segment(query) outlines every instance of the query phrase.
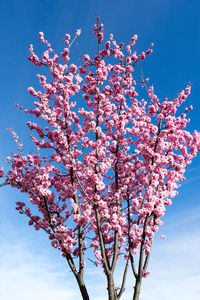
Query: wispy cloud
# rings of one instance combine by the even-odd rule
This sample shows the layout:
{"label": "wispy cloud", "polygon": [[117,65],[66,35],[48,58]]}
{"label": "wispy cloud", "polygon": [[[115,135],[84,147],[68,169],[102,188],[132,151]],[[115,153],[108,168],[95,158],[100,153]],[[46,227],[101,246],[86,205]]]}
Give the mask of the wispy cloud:
{"label": "wispy cloud", "polygon": [[[77,284],[72,274],[70,273],[65,261],[59,257],[59,252],[44,245],[48,245],[48,240],[40,239],[40,232],[34,232],[35,236],[39,236],[36,242],[32,237],[31,228],[24,229],[23,227],[15,229],[12,225],[0,229],[0,291],[1,299],[6,300],[36,300],[66,300],[81,299]],[[200,244],[200,232],[198,229],[200,217],[200,206],[186,212],[178,213],[169,217],[166,223],[163,227],[167,236],[167,240],[162,240],[156,239],[152,251],[149,268],[151,272],[151,276],[143,280],[141,295],[141,300],[184,300],[189,299],[196,300],[200,300],[200,272],[199,268],[200,264],[200,258],[199,254]],[[106,281],[104,275],[100,269],[93,268],[88,263],[88,268],[85,273],[91,300],[98,300],[107,299]],[[128,300],[132,298],[133,287],[134,283],[133,277],[130,271],[127,281],[127,288],[121,300]],[[116,273],[116,283],[120,282],[122,277],[122,269],[120,265]]]}
{"label": "wispy cloud", "polygon": [[153,249],[150,268],[152,273],[148,280],[144,280],[141,300],[187,300],[189,299],[196,300],[200,299],[200,288],[199,284],[200,280],[200,272],[199,268],[200,262],[199,254],[200,244],[200,232],[194,231],[193,233],[189,233],[182,235],[180,235],[175,238],[164,241],[156,246],[158,246],[155,250]]}
{"label": "wispy cloud", "polygon": [[14,299],[15,300],[36,300],[34,299],[41,300],[67,300],[76,299],[79,295],[77,290],[72,282],[68,272],[61,272],[57,267],[52,260],[44,256],[44,250],[41,255],[38,248],[38,253],[34,251],[25,243],[23,243],[18,240],[15,244],[4,243],[0,250],[0,291],[1,299],[6,300]]}
{"label": "wispy cloud", "polygon": [[200,206],[196,206],[196,207],[179,212],[174,213],[173,215],[169,216],[166,213],[166,219],[167,221],[162,228],[166,231],[171,231],[172,235],[174,232],[177,233],[177,230],[184,230],[188,231],[189,230],[189,226],[190,227],[196,228],[195,227],[199,228],[198,223],[199,225],[200,219]]}
{"label": "wispy cloud", "polygon": [[[14,244],[4,243],[0,250],[0,289],[1,299],[6,300],[14,299],[17,300],[47,300],[66,300],[81,299],[79,291],[75,281],[72,276],[63,265],[62,269],[60,265],[57,266],[51,258],[45,257],[45,249],[38,249],[39,252],[33,251],[27,243],[18,241]],[[181,234],[177,237],[170,238],[164,241],[158,241],[153,249],[152,255],[149,268],[152,275],[143,281],[141,296],[141,300],[187,300],[185,299],[199,300],[200,296],[200,272],[199,268],[200,262],[199,256],[200,242],[200,233],[194,231],[193,233]],[[87,281],[92,300],[99,300],[106,299],[106,289],[104,277],[103,273],[98,274],[99,269],[94,269],[90,268],[87,277]],[[127,289],[123,295],[122,300],[132,299],[132,294],[134,281],[132,275],[128,275]],[[120,270],[116,275],[116,281],[119,281],[122,275]]]}

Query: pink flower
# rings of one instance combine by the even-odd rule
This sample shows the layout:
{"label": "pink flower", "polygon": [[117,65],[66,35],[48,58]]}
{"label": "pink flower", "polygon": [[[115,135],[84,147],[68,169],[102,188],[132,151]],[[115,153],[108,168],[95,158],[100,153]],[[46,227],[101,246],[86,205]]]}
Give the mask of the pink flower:
{"label": "pink flower", "polygon": [[87,72],[84,68],[80,66],[79,69],[80,74],[86,74]]}
{"label": "pink flower", "polygon": [[166,236],[165,235],[161,235],[160,238],[162,239],[166,239]]}
{"label": "pink flower", "polygon": [[81,33],[81,29],[78,29],[76,32],[76,36],[79,36]]}
{"label": "pink flower", "polygon": [[76,73],[77,71],[77,66],[75,64],[71,64],[70,67],[70,69],[72,73]]}
{"label": "pink flower", "polygon": [[0,178],[4,176],[4,169],[5,168],[1,167],[0,172]]}
{"label": "pink flower", "polygon": [[44,33],[43,32],[39,32],[39,34],[38,34],[41,41],[44,42]]}
{"label": "pink flower", "polygon": [[148,271],[144,273],[143,276],[145,278],[147,278],[150,274],[152,272]]}
{"label": "pink flower", "polygon": [[71,39],[71,36],[69,34],[65,34],[65,36],[67,40]]}
{"label": "pink flower", "polygon": [[[137,62],[146,58],[153,50],[148,49],[139,55],[132,51],[138,37],[134,35],[128,45],[114,41],[112,35],[102,48],[91,57],[87,54],[83,55],[81,66],[69,63],[71,45],[82,32],[79,28],[70,44],[70,35],[65,35],[65,47],[60,56],[53,51],[44,36],[43,32],[38,33],[47,50],[43,52],[41,62],[30,44],[30,55],[28,59],[37,66],[45,66],[49,72],[48,77],[38,74],[41,89],[37,92],[32,86],[27,89],[34,98],[32,109],[26,109],[17,105],[22,110],[31,114],[31,121],[26,122],[31,133],[30,137],[36,148],[36,154],[25,154],[18,137],[14,131],[10,129],[19,151],[6,159],[9,170],[3,185],[7,184],[27,194],[27,202],[17,202],[17,212],[25,215],[36,230],[43,229],[48,234],[52,246],[58,249],[64,257],[70,254],[72,259],[91,247],[96,258],[96,265],[103,265],[106,272],[106,263],[112,262],[114,251],[117,250],[117,259],[123,254],[127,260],[131,254],[140,254],[140,247],[144,247],[146,256],[150,253],[155,234],[163,224],[161,217],[165,215],[166,206],[172,204],[171,198],[176,196],[180,181],[184,180],[185,170],[200,149],[200,133],[196,131],[192,134],[184,129],[189,121],[185,113],[193,107],[186,108],[180,116],[175,113],[190,93],[190,84],[170,101],[166,98],[160,100],[155,93],[153,86],[149,86],[149,78],[143,79],[141,83],[146,89],[144,97],[139,95],[140,88],[135,81],[134,67]],[[94,32],[99,44],[102,42],[104,29],[97,16],[97,22],[94,27]],[[28,201],[34,206],[34,216],[28,206]],[[148,277],[150,272],[143,272],[142,277]],[[4,176],[4,169],[0,168],[0,177]],[[79,267],[83,267],[81,256]],[[105,250],[101,252],[102,242]],[[32,115],[37,120],[32,122]],[[160,239],[167,238],[161,234]]]}

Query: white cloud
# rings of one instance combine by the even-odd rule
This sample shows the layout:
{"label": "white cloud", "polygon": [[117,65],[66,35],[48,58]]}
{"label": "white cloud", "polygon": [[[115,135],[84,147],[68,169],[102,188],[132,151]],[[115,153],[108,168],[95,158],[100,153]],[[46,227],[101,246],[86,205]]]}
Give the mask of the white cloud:
{"label": "white cloud", "polygon": [[[15,225],[15,221],[0,228],[0,294],[2,300],[36,300],[66,300],[81,299],[80,293],[76,282],[72,274],[70,273],[65,260],[61,258],[59,252],[48,246],[49,241],[45,236],[26,227],[24,229],[25,224]],[[151,272],[151,276],[143,280],[141,295],[141,300],[184,300],[189,299],[196,300],[200,300],[200,272],[199,268],[200,264],[200,258],[199,254],[200,244],[199,219],[200,221],[200,209],[198,207],[189,211],[177,214],[168,218],[166,224],[162,228],[167,236],[167,240],[161,240],[157,239],[153,247],[149,268]],[[98,300],[107,299],[106,280],[100,268],[93,268],[88,264],[85,274],[89,292],[92,300]],[[134,283],[133,277],[130,271],[127,281],[127,289],[120,300],[127,300],[132,299],[132,295]],[[116,283],[121,281],[122,271],[120,267],[116,273]]]}
{"label": "white cloud", "polygon": [[150,276],[148,280],[144,280],[141,300],[186,300],[190,299],[195,300],[200,300],[200,268],[199,270],[200,262],[199,252],[200,246],[200,232],[196,230],[195,231],[179,234],[162,242],[153,250],[151,260],[150,267],[152,275]]}
{"label": "white cloud", "polygon": [[64,266],[62,273],[54,264],[54,262],[44,255],[44,250],[40,255],[40,249],[38,249],[38,253],[32,251],[29,245],[18,240],[15,244],[4,243],[0,250],[0,294],[2,300],[8,300],[12,299],[16,300],[20,299],[21,300],[47,300],[69,300],[77,298],[78,293],[79,292],[72,288],[76,285],[71,282],[71,277]]}
{"label": "white cloud", "polygon": [[[6,300],[14,299],[15,300],[47,300],[66,300],[81,299],[77,285],[72,275],[67,270],[64,260],[63,269],[59,263],[57,266],[51,258],[45,257],[45,249],[38,249],[38,253],[32,251],[29,244],[19,241],[14,244],[5,243],[0,252],[0,289],[1,299]],[[141,296],[141,300],[184,300],[189,299],[196,300],[200,300],[200,277],[199,264],[200,266],[199,252],[200,244],[199,233],[193,231],[193,234],[181,235],[177,238],[170,239],[158,242],[153,250],[149,268],[152,275],[143,281]],[[91,300],[99,300],[106,299],[106,289],[104,276],[100,269],[89,269],[87,276],[87,280],[91,297]],[[132,288],[134,283],[132,275],[130,273],[127,282],[127,289],[123,295],[122,300],[132,299]],[[122,273],[118,271],[117,279],[121,278]],[[59,253],[54,254],[59,256]]]}
{"label": "white cloud", "polygon": [[166,218],[166,224],[160,228],[162,229],[169,232],[171,234],[177,234],[178,230],[180,232],[186,231],[187,232],[189,231],[189,227],[196,228],[194,227],[199,228],[198,223],[199,225],[200,217],[200,206],[197,206],[197,207],[189,209],[179,212],[177,212],[171,216],[166,215],[165,220]]}

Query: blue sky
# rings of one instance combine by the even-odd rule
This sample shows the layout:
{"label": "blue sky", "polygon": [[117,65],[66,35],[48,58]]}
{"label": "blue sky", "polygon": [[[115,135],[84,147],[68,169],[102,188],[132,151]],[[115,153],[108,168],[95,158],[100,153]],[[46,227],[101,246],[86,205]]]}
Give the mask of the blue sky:
{"label": "blue sky", "polygon": [[[11,151],[15,152],[15,147],[6,128],[13,127],[28,148],[25,124],[27,116],[15,109],[14,103],[18,103],[26,107],[31,104],[32,99],[27,90],[28,86],[37,86],[36,74],[38,70],[27,61],[29,44],[33,43],[36,52],[40,53],[41,48],[38,36],[38,31],[43,31],[46,37],[57,51],[62,51],[64,34],[69,32],[72,36],[79,27],[83,30],[79,40],[79,47],[82,53],[93,53],[96,46],[92,33],[92,27],[95,20],[94,15],[95,11],[99,14],[104,25],[107,34],[112,32],[118,42],[128,42],[130,37],[134,34],[138,34],[139,38],[136,47],[139,51],[146,50],[153,41],[155,45],[153,54],[143,63],[143,72],[154,84],[157,95],[162,98],[166,96],[173,97],[190,82],[192,82],[192,92],[188,100],[188,106],[192,104],[194,109],[190,114],[191,122],[188,127],[191,131],[195,129],[200,130],[200,78],[199,74],[200,64],[200,2],[196,0],[154,0],[150,1],[116,0],[89,1],[37,0],[1,0],[0,22],[1,34],[0,56],[1,60],[0,87],[1,102],[0,117],[0,159],[1,163]],[[49,246],[45,235],[26,226],[26,220],[15,212],[15,202],[23,197],[16,191],[6,188],[0,190],[0,201],[1,205],[0,218],[0,279],[1,285],[0,292],[3,296],[3,300],[13,299],[17,300],[34,299],[65,300],[78,298],[74,281],[59,253]],[[186,173],[187,180],[179,190],[179,195],[174,200],[173,206],[169,208],[164,218],[165,224],[159,232],[168,236],[164,241],[157,238],[155,242],[149,268],[152,272],[151,277],[145,280],[140,300],[182,300],[189,299],[198,300],[200,296],[199,279],[200,279],[199,260],[200,233],[199,228],[200,214],[199,193],[200,171],[200,155],[194,161]],[[91,268],[88,277],[88,282],[93,291],[93,300],[103,299],[103,276]],[[74,48],[72,58],[77,62],[79,58],[78,51]],[[99,280],[99,286],[94,287],[92,279],[95,274]],[[128,289],[123,299],[129,299]]]}

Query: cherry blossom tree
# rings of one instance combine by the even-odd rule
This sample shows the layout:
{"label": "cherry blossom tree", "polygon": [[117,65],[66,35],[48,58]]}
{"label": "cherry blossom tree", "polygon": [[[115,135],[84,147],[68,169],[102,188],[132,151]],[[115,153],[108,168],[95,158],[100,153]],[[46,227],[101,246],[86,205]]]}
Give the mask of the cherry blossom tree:
{"label": "cherry blossom tree", "polygon": [[[111,33],[109,40],[104,43],[104,28],[98,17],[94,29],[94,34],[97,40],[97,51],[95,57],[84,54],[80,67],[69,62],[70,49],[82,31],[78,29],[73,39],[66,33],[64,41],[65,47],[59,58],[41,31],[38,36],[46,48],[41,60],[35,53],[31,44],[29,60],[38,67],[46,67],[51,76],[50,82],[45,75],[37,74],[42,90],[37,92],[32,86],[28,88],[29,93],[35,98],[34,107],[30,109],[15,105],[28,114],[33,114],[38,120],[37,124],[28,120],[27,125],[31,132],[30,137],[36,148],[35,154],[25,154],[18,137],[14,131],[10,128],[19,151],[6,159],[9,165],[9,171],[0,170],[0,177],[4,180],[2,185],[9,185],[27,194],[27,202],[16,202],[16,210],[28,218],[28,224],[36,229],[45,231],[53,247],[58,249],[67,262],[78,284],[83,300],[91,299],[84,280],[84,273],[90,263],[102,268],[107,280],[108,300],[119,300],[124,290],[129,265],[134,278],[133,300],[139,300],[142,279],[147,277],[150,273],[147,269],[154,236],[164,222],[160,219],[165,215],[166,206],[171,205],[181,181],[185,180],[184,176],[185,170],[200,149],[200,134],[196,131],[192,134],[184,129],[189,121],[186,115],[192,107],[180,109],[190,93],[190,84],[172,100],[157,98],[153,87],[140,71],[140,81],[134,75],[134,71],[141,67],[141,62],[151,54],[153,45],[144,52],[139,54],[133,49],[138,37],[134,35],[127,46],[116,42]],[[120,287],[116,288],[114,275],[119,258],[123,258],[124,266]],[[139,90],[145,94],[144,99],[138,95]]]}

